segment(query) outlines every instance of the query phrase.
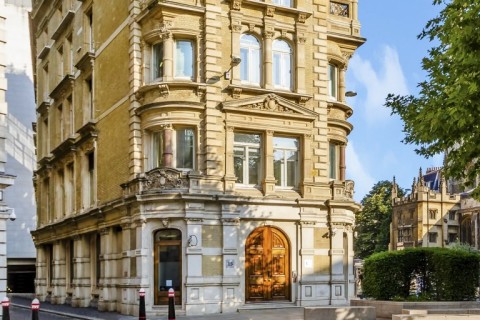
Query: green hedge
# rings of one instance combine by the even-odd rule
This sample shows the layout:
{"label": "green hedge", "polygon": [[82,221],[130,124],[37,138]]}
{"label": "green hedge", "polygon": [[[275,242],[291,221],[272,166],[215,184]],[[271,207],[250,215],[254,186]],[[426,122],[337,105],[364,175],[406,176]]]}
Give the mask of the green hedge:
{"label": "green hedge", "polygon": [[472,253],[444,248],[413,248],[399,251],[382,252],[371,256],[365,260],[362,284],[363,294],[368,297],[380,300],[406,299],[419,296],[424,300],[447,301],[474,300],[479,282],[480,262],[480,256],[476,253]]}

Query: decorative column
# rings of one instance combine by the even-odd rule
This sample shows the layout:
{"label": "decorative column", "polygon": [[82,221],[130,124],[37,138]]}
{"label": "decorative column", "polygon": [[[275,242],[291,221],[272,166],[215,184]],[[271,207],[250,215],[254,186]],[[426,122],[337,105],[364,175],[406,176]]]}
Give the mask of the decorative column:
{"label": "decorative column", "polygon": [[[240,281],[240,277],[237,270],[240,268],[240,262],[238,256],[238,249],[239,245],[238,241],[238,237],[240,225],[240,221],[238,217],[232,217],[228,218],[222,218],[223,230],[223,277],[222,282],[223,288],[222,313],[234,312],[237,310],[239,303],[237,297],[241,295],[240,290],[242,289],[239,285]],[[228,211],[226,212],[222,212],[222,215],[227,214],[231,216],[232,212]]]}
{"label": "decorative column", "polygon": [[235,183],[237,178],[236,178],[234,170],[234,126],[226,126],[226,139],[225,143],[226,153],[226,161],[225,165],[226,171],[224,179],[225,188],[225,192],[230,193],[234,192],[235,188]]}
{"label": "decorative column", "polygon": [[297,45],[296,52],[296,73],[295,77],[296,83],[296,89],[297,93],[306,93],[305,86],[305,59],[306,59],[305,55],[306,31],[306,27],[304,23],[300,23],[296,22],[296,47]]}
{"label": "decorative column", "polygon": [[163,126],[163,166],[166,167],[173,167],[173,142],[172,144],[173,129],[171,124],[168,124]]}
{"label": "decorative column", "polygon": [[340,181],[344,181],[346,176],[346,169],[345,152],[346,146],[345,144],[341,144],[340,146],[339,144],[340,157],[339,161],[340,177]]}
{"label": "decorative column", "polygon": [[75,288],[72,299],[72,307],[87,307],[89,304],[91,296],[91,271],[90,254],[91,250],[90,245],[90,236],[85,235],[81,235],[75,243],[75,250],[76,254],[75,263],[75,272],[76,276],[75,281]]}
{"label": "decorative column", "polygon": [[67,283],[66,278],[66,268],[65,253],[66,251],[65,242],[59,241],[53,244],[54,262],[54,273],[53,271],[54,278],[52,284],[53,288],[52,295],[52,303],[62,304],[65,302],[66,294],[66,287]]}
{"label": "decorative column", "polygon": [[[243,14],[239,11],[233,10],[230,11],[231,21],[232,39],[231,48],[232,56],[240,57],[240,40],[242,28],[241,21]],[[240,71],[240,65],[232,65],[231,63],[231,68],[232,74],[231,78],[232,84],[241,84]]]}
{"label": "decorative column", "polygon": [[266,25],[264,32],[264,69],[265,89],[269,89],[273,88],[272,71],[272,39],[274,35],[274,29],[273,25]]}
{"label": "decorative column", "polygon": [[102,262],[103,277],[100,280],[102,293],[99,298],[98,307],[100,311],[115,311],[116,295],[116,269],[117,265],[116,256],[116,238],[112,228],[101,228],[101,239],[103,251],[101,256],[103,257]]}
{"label": "decorative column", "polygon": [[273,144],[273,139],[274,131],[268,129],[265,133],[265,141],[264,145],[265,147],[263,152],[263,156],[265,160],[264,164],[265,172],[265,179],[263,180],[263,184],[262,188],[265,195],[271,194],[275,192],[275,182],[276,182],[274,174],[274,167]]}
{"label": "decorative column", "polygon": [[313,190],[312,188],[313,184],[313,177],[312,175],[313,169],[312,152],[309,151],[312,149],[312,134],[305,134],[303,140],[303,151],[301,148],[301,158],[298,160],[303,159],[303,174],[300,175],[304,177],[303,178],[301,186],[302,186],[302,194],[304,197],[308,194],[312,194]]}
{"label": "decorative column", "polygon": [[163,62],[164,63],[163,68],[163,81],[169,81],[173,80],[173,61],[174,43],[172,35],[169,31],[161,35],[161,37],[163,40],[163,46],[164,44],[163,53],[164,57]]}
{"label": "decorative column", "polygon": [[186,262],[187,274],[185,278],[186,296],[186,309],[194,309],[200,305],[203,296],[203,292],[201,284],[204,280],[203,275],[203,263],[202,258],[203,248],[202,229],[203,219],[197,218],[187,218],[185,220],[187,225],[186,244]]}

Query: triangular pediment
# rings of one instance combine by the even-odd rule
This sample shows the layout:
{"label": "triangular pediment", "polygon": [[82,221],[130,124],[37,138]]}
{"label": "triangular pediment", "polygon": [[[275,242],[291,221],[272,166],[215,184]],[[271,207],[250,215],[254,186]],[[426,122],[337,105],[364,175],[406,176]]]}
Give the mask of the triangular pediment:
{"label": "triangular pediment", "polygon": [[282,115],[314,119],[319,115],[315,112],[272,93],[268,94],[260,95],[253,97],[223,102],[222,109],[227,112],[229,111],[244,112],[258,112]]}

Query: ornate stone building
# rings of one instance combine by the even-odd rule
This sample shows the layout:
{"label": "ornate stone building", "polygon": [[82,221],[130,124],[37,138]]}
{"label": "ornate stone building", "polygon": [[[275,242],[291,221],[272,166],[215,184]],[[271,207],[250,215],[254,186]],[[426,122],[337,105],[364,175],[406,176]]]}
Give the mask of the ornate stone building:
{"label": "ornate stone building", "polygon": [[441,174],[441,168],[428,169],[424,176],[421,169],[417,178],[414,178],[412,188],[407,196],[401,198],[397,197],[397,186],[394,179],[393,183],[392,198],[393,203],[389,250],[400,250],[409,247],[446,247],[459,239],[460,232],[459,223],[460,195],[447,192],[447,184],[445,179]]}
{"label": "ornate stone building", "polygon": [[353,201],[353,182],[345,180],[345,148],[352,126],[348,121],[353,109],[345,102],[345,72],[351,55],[365,40],[360,35],[356,0],[272,1],[234,0],[223,2],[211,0],[173,0],[161,1],[119,0],[114,2],[85,0],[33,1],[32,38],[36,60],[37,133],[38,168],[34,178],[38,207],[38,226],[33,235],[37,250],[36,293],[40,299],[82,307],[91,305],[128,314],[138,313],[138,289],[145,288],[148,314],[166,313],[167,290],[174,287],[177,305],[187,314],[233,312],[247,303],[280,301],[302,306],[345,304],[354,294],[352,228],[359,205]]}

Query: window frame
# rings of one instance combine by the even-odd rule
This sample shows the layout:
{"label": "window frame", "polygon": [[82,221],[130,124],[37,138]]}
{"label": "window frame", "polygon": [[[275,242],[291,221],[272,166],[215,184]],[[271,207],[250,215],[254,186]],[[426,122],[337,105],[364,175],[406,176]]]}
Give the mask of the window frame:
{"label": "window frame", "polygon": [[[187,37],[183,37],[179,36],[174,39],[173,52],[173,78],[177,80],[186,80],[193,81],[196,77],[197,66],[196,65],[197,61],[196,48],[196,43],[195,39],[192,39]],[[177,75],[177,68],[178,56],[177,52],[178,47],[176,46],[181,42],[189,42],[191,45],[191,76],[185,76]]]}
{"label": "window frame", "polygon": [[[242,169],[242,182],[238,182],[238,176],[237,179],[236,184],[240,186],[253,187],[260,186],[262,179],[264,170],[263,166],[264,158],[264,151],[263,144],[264,138],[262,134],[255,132],[250,132],[238,131],[234,132],[233,145],[233,156],[234,168],[235,166],[235,160],[237,156],[235,154],[235,150],[242,148],[244,153],[243,152]],[[257,173],[258,179],[257,183],[250,183],[250,167],[248,164],[250,157],[250,149],[255,149],[255,147],[258,151],[258,171]],[[235,141],[235,134],[258,135],[260,140],[259,143],[253,143]]]}
{"label": "window frame", "polygon": [[[339,68],[336,64],[332,63],[329,63],[327,69],[327,77],[328,85],[327,83],[328,96],[330,100],[338,101],[339,93]],[[333,74],[333,79],[332,77]]]}
{"label": "window frame", "polygon": [[438,232],[428,232],[428,242],[431,243],[437,243],[438,237]]}
{"label": "window frame", "polygon": [[[152,44],[151,48],[150,67],[151,71],[150,69],[151,82],[159,81],[163,81],[164,73],[163,67],[164,63],[165,53],[164,42],[158,42],[153,44]],[[157,52],[154,48],[160,48],[161,54],[161,62],[159,68],[155,67],[156,62]]]}
{"label": "window frame", "polygon": [[[191,126],[183,125],[178,125],[173,127],[173,132],[176,138],[172,138],[172,150],[173,155],[172,164],[175,169],[183,171],[195,170],[196,166],[196,144],[198,134],[195,127]],[[191,129],[193,133],[192,146],[192,153],[191,157],[192,166],[191,168],[185,167],[179,167],[178,164],[179,160],[178,155],[179,157],[178,150],[179,150],[178,145],[178,141],[179,137],[178,132],[181,130],[187,130]]]}
{"label": "window frame", "polygon": [[[272,41],[272,46],[271,50],[272,54],[272,83],[275,89],[293,91],[294,77],[293,79],[294,71],[294,51],[292,45],[286,39],[278,38]],[[276,53],[280,55],[281,61],[279,65],[280,71],[279,69],[280,76],[279,78],[281,83],[279,84],[276,83],[276,68],[275,57]],[[289,48],[289,52],[279,49],[275,49],[275,44],[280,42],[286,44]],[[287,55],[289,58],[289,70],[283,70],[282,67],[285,61],[284,59]],[[285,85],[284,81],[288,79],[289,83]],[[289,76],[286,76],[286,73],[289,73]]]}
{"label": "window frame", "polygon": [[[272,141],[273,146],[272,151],[274,176],[276,180],[275,188],[286,189],[297,189],[299,185],[300,181],[300,167],[301,163],[300,159],[301,149],[301,141],[298,137],[282,136],[274,136]],[[288,185],[288,177],[290,173],[288,163],[289,161],[287,156],[289,151],[296,151],[296,156],[294,168],[294,181],[293,185]],[[281,175],[280,180],[275,175],[275,152],[281,150],[283,154],[281,165]],[[290,139],[297,143],[298,147],[294,148],[282,146],[283,147],[275,147],[276,143],[275,142],[276,139]],[[281,184],[277,184],[278,180]]]}
{"label": "window frame", "polygon": [[[262,81],[262,44],[260,40],[254,35],[250,33],[245,33],[240,36],[240,55],[242,59],[240,70],[240,79],[243,85],[244,84],[256,86],[260,86]],[[242,43],[242,39],[245,39],[246,37],[250,37],[256,40],[258,47],[256,47],[253,45],[245,43]],[[258,76],[258,81],[253,80],[256,68]],[[247,79],[243,79],[244,75],[243,71],[245,66],[246,70],[247,68],[246,75]],[[245,60],[242,50],[247,50],[247,56]],[[254,66],[256,57],[258,60],[258,66]],[[257,57],[253,56],[257,53]]]}
{"label": "window frame", "polygon": [[[293,0],[272,0],[272,3],[276,5],[290,8],[294,8],[294,2]],[[288,1],[288,4],[283,3],[283,2],[287,2]]]}
{"label": "window frame", "polygon": [[330,180],[339,180],[340,172],[340,155],[339,144],[333,141],[329,141],[329,171],[328,176]]}

